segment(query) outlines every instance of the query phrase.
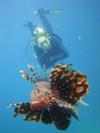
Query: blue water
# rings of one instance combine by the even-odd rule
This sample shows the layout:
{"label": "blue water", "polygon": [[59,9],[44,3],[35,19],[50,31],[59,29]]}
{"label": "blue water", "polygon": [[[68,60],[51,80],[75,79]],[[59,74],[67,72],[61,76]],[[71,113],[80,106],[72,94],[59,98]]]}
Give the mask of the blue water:
{"label": "blue water", "polygon": [[27,70],[26,64],[33,64],[36,68],[37,62],[29,59],[25,54],[25,47],[30,40],[31,40],[31,36],[28,30],[23,26],[26,22],[30,20],[37,24],[41,23],[40,22],[39,18],[33,15],[33,11],[39,8],[43,7],[48,9],[52,9],[59,8],[64,10],[63,14],[53,15],[48,17],[54,29],[55,33],[56,33],[63,38],[63,42],[65,46],[68,50],[70,55],[68,59],[66,59],[64,63],[72,63],[74,68],[84,73],[88,76],[88,81],[90,85],[90,91],[84,100],[90,105],[87,108],[79,104],[78,113],[80,121],[73,119],[69,128],[63,132],[74,133],[100,133],[100,73],[100,0],[8,0],[10,1],[4,0],[0,0],[0,133],[42,133],[40,132],[49,133],[56,133],[61,132],[56,129],[54,125],[45,125],[41,123],[29,122],[23,122],[21,115],[15,119],[12,116],[12,110],[5,108],[11,103],[24,102],[30,100],[30,94],[32,87],[28,82],[22,79],[20,74],[18,70],[23,69]]}

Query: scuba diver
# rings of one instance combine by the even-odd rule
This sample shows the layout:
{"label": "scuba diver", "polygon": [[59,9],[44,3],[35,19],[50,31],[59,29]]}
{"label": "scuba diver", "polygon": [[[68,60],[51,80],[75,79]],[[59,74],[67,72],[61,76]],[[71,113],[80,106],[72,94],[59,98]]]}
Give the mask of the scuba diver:
{"label": "scuba diver", "polygon": [[50,23],[49,22],[46,16],[46,15],[51,14],[57,14],[62,12],[63,11],[58,9],[54,10],[51,10],[39,9],[33,13],[35,14],[33,15],[38,15],[42,23],[42,27],[37,26],[32,23],[33,22],[29,22],[24,26],[28,27],[33,38],[31,42],[29,42],[26,48],[26,50],[28,50],[30,46],[34,47],[34,50],[36,57],[38,60],[42,68],[43,67],[44,67],[48,69],[49,67],[53,66],[56,62],[66,58],[68,57],[68,52],[67,52],[62,44],[62,40],[59,36],[55,34]]}

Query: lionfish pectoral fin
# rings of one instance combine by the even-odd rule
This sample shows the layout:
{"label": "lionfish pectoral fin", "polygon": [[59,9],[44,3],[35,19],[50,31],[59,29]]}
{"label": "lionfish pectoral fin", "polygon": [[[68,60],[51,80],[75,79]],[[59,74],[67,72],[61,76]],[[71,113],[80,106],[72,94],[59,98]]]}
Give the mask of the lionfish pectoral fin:
{"label": "lionfish pectoral fin", "polygon": [[16,103],[14,104],[10,104],[7,106],[5,107],[8,108],[14,108],[19,104]]}
{"label": "lionfish pectoral fin", "polygon": [[69,111],[70,110],[63,107],[61,107],[56,104],[53,106],[52,105],[51,112],[52,119],[57,129],[62,130],[66,130],[69,126],[71,122],[71,117],[72,113]]}
{"label": "lionfish pectoral fin", "polygon": [[49,113],[48,109],[44,109],[44,111],[42,113],[41,117],[41,121],[46,124],[51,124],[52,122],[52,118],[50,112]]}
{"label": "lionfish pectoral fin", "polygon": [[15,104],[8,104],[10,105],[6,106],[6,108],[10,108],[15,107]]}
{"label": "lionfish pectoral fin", "polygon": [[16,106],[17,108],[18,104],[10,104],[6,107],[9,108],[14,108],[13,117],[15,117],[20,113],[16,112]]}
{"label": "lionfish pectoral fin", "polygon": [[79,121],[79,118],[76,112],[74,112],[73,111],[72,116]]}
{"label": "lionfish pectoral fin", "polygon": [[80,103],[85,106],[89,106],[90,105],[83,100],[81,99],[80,98],[79,103]]}
{"label": "lionfish pectoral fin", "polygon": [[72,116],[76,119],[79,120],[78,114],[78,110],[76,106],[71,110],[71,112]]}
{"label": "lionfish pectoral fin", "polygon": [[33,121],[33,116],[29,114],[28,114],[24,116],[24,120],[27,121]]}
{"label": "lionfish pectoral fin", "polygon": [[14,119],[18,114],[19,116],[19,113],[14,112],[13,114]]}

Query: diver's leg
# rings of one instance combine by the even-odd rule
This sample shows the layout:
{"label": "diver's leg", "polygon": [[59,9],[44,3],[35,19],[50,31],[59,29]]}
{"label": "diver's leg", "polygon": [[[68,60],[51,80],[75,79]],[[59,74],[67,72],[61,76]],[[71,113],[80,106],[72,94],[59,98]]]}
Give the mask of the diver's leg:
{"label": "diver's leg", "polygon": [[37,12],[37,13],[39,16],[41,20],[43,26],[46,31],[50,33],[53,33],[53,30],[51,25],[48,20],[46,16],[46,14],[49,14],[49,10],[45,11],[44,9],[39,9]]}

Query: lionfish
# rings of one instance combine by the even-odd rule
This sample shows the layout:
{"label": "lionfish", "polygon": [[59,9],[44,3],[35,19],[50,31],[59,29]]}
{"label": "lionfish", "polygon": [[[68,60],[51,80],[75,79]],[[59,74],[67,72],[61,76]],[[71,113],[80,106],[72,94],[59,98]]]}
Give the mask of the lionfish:
{"label": "lionfish", "polygon": [[87,77],[81,73],[74,70],[70,68],[70,65],[62,65],[60,64],[51,69],[51,71],[47,73],[46,70],[43,75],[40,76],[39,73],[35,72],[34,68],[30,65],[28,65],[28,67],[31,72],[32,76],[31,76],[24,71],[25,70],[20,70],[20,74],[21,73],[23,78],[29,81],[33,84],[33,90],[31,93],[31,101],[26,103],[22,103],[12,104],[9,106],[14,108],[14,112],[13,116],[15,117],[19,114],[23,114],[25,116],[24,119],[26,121],[40,121],[46,124],[50,124],[54,123],[58,130],[64,130],[68,128],[70,124],[72,116],[76,118],[78,121],[78,117],[75,111],[75,107],[77,106],[77,102],[83,99],[84,96],[88,93],[89,87],[88,83],[87,82]]}

